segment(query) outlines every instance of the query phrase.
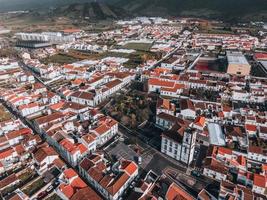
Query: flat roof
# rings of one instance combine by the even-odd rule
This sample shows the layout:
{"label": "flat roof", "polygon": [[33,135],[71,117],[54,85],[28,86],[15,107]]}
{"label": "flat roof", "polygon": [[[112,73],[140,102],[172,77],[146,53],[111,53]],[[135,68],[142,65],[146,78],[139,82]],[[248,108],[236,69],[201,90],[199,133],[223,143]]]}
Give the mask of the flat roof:
{"label": "flat roof", "polygon": [[209,123],[208,126],[208,130],[209,134],[210,144],[212,144],[218,146],[224,146],[226,145],[225,138],[224,134],[223,133],[222,129],[220,125],[216,123]]}
{"label": "flat roof", "polygon": [[249,65],[248,61],[247,60],[244,55],[240,52],[232,52],[228,51],[227,54],[227,59],[229,64],[236,64]]}

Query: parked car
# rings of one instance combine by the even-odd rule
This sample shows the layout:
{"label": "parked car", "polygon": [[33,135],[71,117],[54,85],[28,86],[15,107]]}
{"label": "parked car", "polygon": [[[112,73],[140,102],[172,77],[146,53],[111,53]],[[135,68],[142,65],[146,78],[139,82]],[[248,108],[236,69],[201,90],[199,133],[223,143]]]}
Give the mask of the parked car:
{"label": "parked car", "polygon": [[191,173],[192,176],[200,177],[201,175],[201,173],[195,170],[191,171]]}
{"label": "parked car", "polygon": [[44,191],[42,192],[37,195],[37,199],[41,199],[45,197],[47,194],[47,193],[48,192]]}
{"label": "parked car", "polygon": [[51,184],[46,190],[47,193],[52,192],[50,191],[54,190],[54,188]]}

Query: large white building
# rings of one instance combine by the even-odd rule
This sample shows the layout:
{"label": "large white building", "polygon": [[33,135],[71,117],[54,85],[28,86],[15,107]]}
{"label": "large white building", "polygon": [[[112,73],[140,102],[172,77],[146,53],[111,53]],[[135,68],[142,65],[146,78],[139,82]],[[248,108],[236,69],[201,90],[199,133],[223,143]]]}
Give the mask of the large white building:
{"label": "large white building", "polygon": [[75,40],[75,36],[71,35],[66,35],[68,36],[61,34],[63,33],[57,32],[44,32],[40,33],[18,33],[15,35],[18,40],[23,41],[34,41],[45,42],[49,42],[53,44],[66,43],[70,42],[74,42]]}
{"label": "large white building", "polygon": [[166,131],[162,134],[161,147],[161,152],[179,161],[181,161],[187,164],[191,163],[193,159],[195,146],[196,142],[196,133],[194,129],[190,128],[186,128],[186,126],[185,125],[180,123],[176,123],[172,128]]}

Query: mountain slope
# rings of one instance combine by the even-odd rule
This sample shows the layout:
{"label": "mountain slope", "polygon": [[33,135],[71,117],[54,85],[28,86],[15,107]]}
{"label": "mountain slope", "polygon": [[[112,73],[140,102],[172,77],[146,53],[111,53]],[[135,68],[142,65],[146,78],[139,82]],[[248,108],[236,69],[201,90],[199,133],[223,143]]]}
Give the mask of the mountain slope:
{"label": "mountain slope", "polygon": [[121,9],[117,7],[108,5],[104,3],[92,2],[88,3],[77,3],[59,7],[53,11],[54,15],[59,16],[66,16],[68,17],[77,19],[78,18],[99,19],[116,19],[127,16],[127,14]]}
{"label": "mountain slope", "polygon": [[0,12],[7,11],[21,10],[34,9],[46,9],[50,7],[56,7],[64,5],[68,5],[70,4],[80,2],[78,3],[89,2],[92,0],[0,0]]}
{"label": "mountain slope", "polygon": [[212,16],[222,18],[236,18],[248,16],[263,14],[267,14],[267,0],[106,0],[116,5],[124,8],[131,12],[146,15],[172,15],[176,16],[180,15],[207,16]]}
{"label": "mountain slope", "polygon": [[[225,19],[237,19],[241,18],[262,20],[267,19],[267,0],[97,0],[97,2],[104,2],[110,5],[112,12],[108,11],[108,17],[113,11],[116,15],[120,15],[121,9],[122,8],[135,15],[160,16],[192,16],[209,17]],[[58,8],[64,7],[71,4],[90,3],[96,0],[0,0],[0,11],[29,9],[44,10],[51,7]],[[70,16],[73,12],[65,14]],[[87,16],[86,12],[82,15]],[[73,14],[76,16],[77,12]],[[99,10],[97,7],[95,10]]]}

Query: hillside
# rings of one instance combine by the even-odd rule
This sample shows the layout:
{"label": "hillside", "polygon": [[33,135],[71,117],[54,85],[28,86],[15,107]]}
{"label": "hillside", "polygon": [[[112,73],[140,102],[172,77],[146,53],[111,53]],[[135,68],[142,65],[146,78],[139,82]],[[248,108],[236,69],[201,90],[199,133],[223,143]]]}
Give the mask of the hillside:
{"label": "hillside", "polygon": [[130,14],[136,15],[157,16],[191,16],[215,18],[219,18],[227,20],[238,19],[245,19],[249,20],[253,19],[258,20],[267,20],[267,0],[97,0],[97,2],[104,2],[107,4],[99,3],[89,3],[94,0],[0,0],[1,5],[0,7],[0,11],[32,9],[40,11],[41,10],[46,10],[51,7],[56,8],[59,14],[75,17],[81,16],[105,19],[106,18],[115,18],[129,16],[121,8],[125,9]]}
{"label": "hillside", "polygon": [[93,19],[97,19],[101,20],[106,19],[117,19],[119,18],[128,16],[126,12],[123,10],[117,7],[108,5],[108,4],[103,3],[92,2],[88,3],[77,3],[59,7],[53,11],[54,15],[59,16],[64,16],[76,19],[78,18]]}
{"label": "hillside", "polygon": [[90,0],[0,0],[0,4],[1,4],[0,8],[0,12],[8,11],[21,10],[35,9],[38,10],[46,9],[51,7],[55,7],[72,4],[77,2],[82,3],[92,1]]}
{"label": "hillside", "polygon": [[252,18],[260,19],[264,18],[267,19],[267,0],[106,0],[117,6],[122,7],[130,12],[140,15],[155,15],[166,16],[170,15],[175,16],[192,16],[211,17],[227,19],[246,18]]}

